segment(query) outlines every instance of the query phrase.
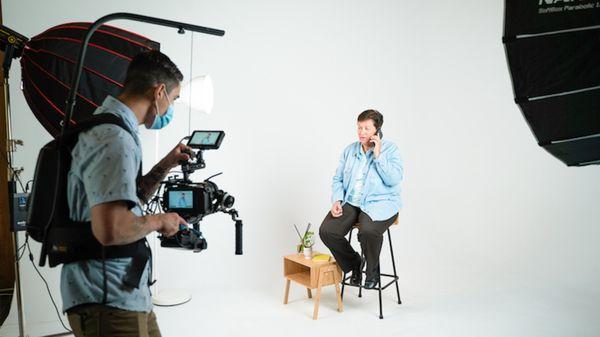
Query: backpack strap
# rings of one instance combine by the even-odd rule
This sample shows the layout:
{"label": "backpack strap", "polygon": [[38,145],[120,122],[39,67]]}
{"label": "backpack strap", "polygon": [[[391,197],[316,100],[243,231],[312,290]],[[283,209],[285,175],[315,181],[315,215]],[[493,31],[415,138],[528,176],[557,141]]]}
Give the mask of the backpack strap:
{"label": "backpack strap", "polygon": [[[91,221],[74,221],[69,218],[67,209],[66,215],[67,219],[62,219],[61,224],[54,224],[48,232],[47,242],[49,246],[48,260],[51,267],[60,264],[92,259],[106,259],[126,257],[131,257],[132,261],[123,280],[124,285],[131,288],[138,288],[146,265],[151,257],[151,251],[145,238],[126,245],[104,246],[96,239],[91,230]],[[69,130],[60,141],[63,154],[69,154],[76,144],[80,133],[87,131],[96,126],[104,124],[111,124],[119,126],[133,136],[133,132],[119,116],[109,113],[101,113],[81,121]],[[139,181],[142,175],[142,167],[141,163],[137,174],[136,185],[139,185]]]}

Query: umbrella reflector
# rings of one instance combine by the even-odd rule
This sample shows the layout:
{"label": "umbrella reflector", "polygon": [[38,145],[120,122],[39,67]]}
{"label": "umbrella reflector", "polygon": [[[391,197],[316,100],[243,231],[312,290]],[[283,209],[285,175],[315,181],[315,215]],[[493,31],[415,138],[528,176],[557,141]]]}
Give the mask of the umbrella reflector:
{"label": "umbrella reflector", "polygon": [[[26,44],[21,61],[23,92],[28,104],[36,117],[51,135],[56,137],[60,132],[65,106],[82,40],[90,25],[89,23],[67,23],[49,29],[33,38]],[[88,118],[103,101],[107,95],[117,96],[122,89],[128,65],[133,57],[139,53],[150,50],[159,50],[160,44],[140,35],[111,26],[102,25],[91,37],[77,94],[77,101],[71,123],[75,124],[80,120]]]}
{"label": "umbrella reflector", "polygon": [[512,81],[515,99],[535,136],[542,147],[569,166],[578,166],[600,163],[600,7],[596,0],[537,0],[533,1],[513,0],[505,0],[505,23],[503,40]]}

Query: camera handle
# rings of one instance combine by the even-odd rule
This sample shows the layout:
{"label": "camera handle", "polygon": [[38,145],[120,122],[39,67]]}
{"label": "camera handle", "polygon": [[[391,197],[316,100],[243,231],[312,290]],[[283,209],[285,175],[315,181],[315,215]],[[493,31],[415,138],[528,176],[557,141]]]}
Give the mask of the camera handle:
{"label": "camera handle", "polygon": [[[183,151],[190,156],[190,161],[186,162],[184,161],[180,163],[182,170],[183,176],[183,180],[187,182],[191,182],[188,176],[197,170],[205,168],[206,166],[205,162],[203,158],[203,150],[199,150],[196,154],[192,151]],[[191,162],[194,158],[196,162]]]}
{"label": "camera handle", "polygon": [[238,218],[238,214],[237,210],[233,209],[226,210],[222,210],[223,214],[224,213],[230,214],[233,221],[235,221],[235,254],[238,255],[243,255],[243,243],[242,232],[243,224],[242,220]]}

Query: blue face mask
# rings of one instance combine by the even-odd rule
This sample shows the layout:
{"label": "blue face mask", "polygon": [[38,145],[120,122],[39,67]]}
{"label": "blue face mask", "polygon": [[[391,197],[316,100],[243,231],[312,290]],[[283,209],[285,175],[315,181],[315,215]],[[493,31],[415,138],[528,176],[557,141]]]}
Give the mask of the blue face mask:
{"label": "blue face mask", "polygon": [[[152,124],[148,129],[151,129],[156,130],[164,128],[171,121],[173,117],[173,113],[174,109],[172,105],[165,88],[165,95],[169,104],[169,105],[164,115],[157,114]],[[158,107],[156,101],[155,104],[156,110],[158,113]]]}

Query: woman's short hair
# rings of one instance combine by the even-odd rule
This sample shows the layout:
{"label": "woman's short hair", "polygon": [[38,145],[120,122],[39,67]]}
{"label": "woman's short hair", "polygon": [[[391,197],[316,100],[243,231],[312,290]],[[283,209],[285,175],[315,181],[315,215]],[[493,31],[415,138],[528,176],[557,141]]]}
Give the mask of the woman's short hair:
{"label": "woman's short hair", "polygon": [[366,110],[359,114],[357,121],[359,121],[372,120],[374,125],[376,129],[378,129],[382,127],[384,121],[383,116],[379,111],[371,109],[367,110]]}

